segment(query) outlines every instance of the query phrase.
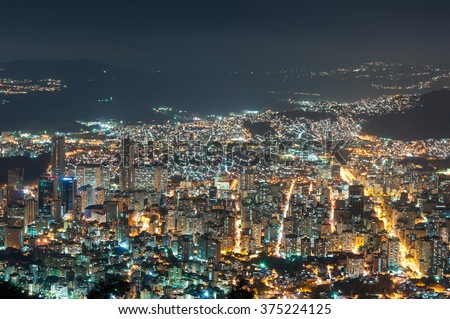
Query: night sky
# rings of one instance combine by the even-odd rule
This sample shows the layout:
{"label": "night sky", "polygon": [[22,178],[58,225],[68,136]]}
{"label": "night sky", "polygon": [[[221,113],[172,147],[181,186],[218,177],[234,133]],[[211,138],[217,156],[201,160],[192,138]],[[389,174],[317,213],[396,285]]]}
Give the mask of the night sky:
{"label": "night sky", "polygon": [[114,0],[103,1],[1,0],[0,5],[0,61],[34,58],[38,59],[83,58],[95,59],[133,69],[187,70],[263,70],[271,68],[285,68],[325,69],[329,67],[378,60],[397,62],[430,63],[447,63],[450,55],[450,2],[443,0],[360,1],[288,0],[269,1],[265,0],[246,1],[242,0],[212,1],[162,0],[158,1]]}

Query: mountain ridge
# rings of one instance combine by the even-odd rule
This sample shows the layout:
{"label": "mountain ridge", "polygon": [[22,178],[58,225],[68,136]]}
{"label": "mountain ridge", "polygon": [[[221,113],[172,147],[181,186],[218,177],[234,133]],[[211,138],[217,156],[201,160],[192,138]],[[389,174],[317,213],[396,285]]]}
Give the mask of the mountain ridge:
{"label": "mountain ridge", "polygon": [[370,134],[388,138],[403,140],[416,140],[435,139],[450,138],[449,119],[450,121],[450,90],[446,89],[442,89],[421,95],[419,99],[418,106],[408,109],[402,112],[390,113],[377,116],[367,116],[363,118],[368,122],[363,124],[363,131]]}
{"label": "mountain ridge", "polygon": [[[78,121],[101,119],[116,119],[131,122],[141,121],[149,123],[157,123],[164,119],[153,111],[153,107],[165,105],[190,111],[195,114],[200,109],[205,114],[209,112],[228,112],[250,108],[254,105],[274,109],[286,109],[286,103],[272,96],[242,92],[251,88],[260,90],[269,88],[273,83],[259,82],[250,76],[238,80],[227,75],[207,74],[199,73],[191,80],[190,75],[128,70],[101,61],[85,59],[73,60],[64,59],[44,60],[29,59],[0,63],[0,78],[25,79],[39,80],[51,77],[61,80],[64,87],[58,92],[34,92],[24,95],[0,95],[0,110],[4,114],[11,116],[0,116],[0,131],[24,130],[31,131],[77,131],[85,128]],[[406,110],[402,113],[391,113],[378,116],[359,116],[364,120],[363,131],[370,134],[404,140],[435,138],[450,138],[445,119],[450,118],[450,90],[440,90],[424,94],[420,99],[420,106]],[[320,118],[326,115],[307,111],[309,117]],[[286,114],[297,115],[295,110],[288,110]]]}

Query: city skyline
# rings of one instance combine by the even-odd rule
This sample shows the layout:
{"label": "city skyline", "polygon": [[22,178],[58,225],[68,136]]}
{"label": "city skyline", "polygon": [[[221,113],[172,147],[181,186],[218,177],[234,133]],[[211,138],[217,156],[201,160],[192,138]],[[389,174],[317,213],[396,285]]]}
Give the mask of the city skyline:
{"label": "city skyline", "polygon": [[[307,299],[450,299],[450,284],[450,46],[448,41],[450,4],[444,0],[376,1],[267,1],[182,1],[174,0],[136,1],[4,1],[0,17],[0,134],[0,299],[277,299],[277,303],[263,303],[261,307],[233,308],[240,313],[291,315],[291,300],[296,315],[336,314],[335,304],[297,301]],[[119,314],[140,313],[142,308],[118,308]]]}
{"label": "city skyline", "polygon": [[[449,264],[447,211],[449,198],[448,140],[402,142],[362,134],[360,127],[347,118],[314,120],[286,117],[274,111],[253,111],[217,118],[199,118],[179,123],[151,124],[127,124],[114,121],[89,123],[96,131],[57,135],[2,132],[3,154],[8,157],[24,146],[32,158],[49,152],[52,156],[47,170],[37,181],[24,182],[24,171],[20,168],[8,170],[8,185],[2,188],[3,208],[3,232],[5,252],[20,251],[27,256],[24,269],[9,258],[4,259],[4,279],[40,298],[110,298],[95,285],[107,278],[127,288],[116,293],[131,298],[231,298],[238,288],[250,298],[447,298]],[[245,123],[269,123],[274,133],[261,136]],[[47,272],[54,268],[64,271],[70,263],[75,270],[57,277],[55,284],[49,284]],[[439,169],[414,162],[422,157],[432,164],[444,161]],[[33,269],[34,279],[25,281],[28,266]],[[359,287],[353,294],[348,291],[348,281]],[[381,282],[371,286],[366,281]],[[251,267],[243,272],[244,265]]]}

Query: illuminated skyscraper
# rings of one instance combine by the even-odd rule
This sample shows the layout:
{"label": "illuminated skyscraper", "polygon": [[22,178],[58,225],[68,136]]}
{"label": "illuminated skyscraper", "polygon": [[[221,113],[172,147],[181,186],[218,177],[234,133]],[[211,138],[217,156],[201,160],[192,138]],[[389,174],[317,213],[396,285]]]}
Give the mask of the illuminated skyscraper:
{"label": "illuminated skyscraper", "polygon": [[91,185],[93,189],[99,187],[103,187],[103,181],[102,166],[95,164],[81,164],[83,165],[78,165],[76,169],[76,173],[77,183],[79,187],[87,185]]}
{"label": "illuminated skyscraper", "polygon": [[62,180],[62,195],[61,199],[62,201],[61,203],[64,208],[64,213],[66,213],[74,208],[74,204],[76,197],[76,178],[74,177],[64,177]]}
{"label": "illuminated skyscraper", "polygon": [[21,168],[13,168],[15,169],[8,170],[8,178],[7,199],[7,203],[8,205],[18,203],[18,201],[22,200],[23,198],[23,184],[24,170]]}
{"label": "illuminated skyscraper", "polygon": [[26,228],[27,222],[25,212],[25,206],[17,204],[10,204],[7,209],[6,220],[6,224],[4,238],[4,244],[5,248],[11,248],[20,249],[23,247],[24,233]]}
{"label": "illuminated skyscraper", "polygon": [[129,190],[133,189],[134,183],[134,172],[135,164],[134,166],[135,154],[135,144],[128,137],[123,140],[123,149],[122,166],[120,169],[120,177],[119,175],[120,185],[122,190]]}
{"label": "illuminated skyscraper", "polygon": [[62,180],[65,174],[65,137],[61,136],[54,136],[52,142],[53,142],[52,149],[52,174],[54,178],[54,187],[53,194],[55,200],[61,197],[62,186],[63,182]]}
{"label": "illuminated skyscraper", "polygon": [[16,204],[12,204],[8,206],[7,211],[6,225],[8,226],[15,227],[21,227],[23,228],[27,222],[25,217],[25,207],[24,205]]}
{"label": "illuminated skyscraper", "polygon": [[25,219],[26,223],[25,227],[26,227],[35,220],[38,210],[38,201],[37,201],[34,199],[26,199],[25,201],[24,199],[25,213]]}
{"label": "illuminated skyscraper", "polygon": [[389,270],[396,270],[399,268],[400,264],[400,246],[399,239],[397,238],[389,238],[387,244],[387,266]]}
{"label": "illuminated skyscraper", "polygon": [[85,208],[93,204],[93,190],[91,185],[85,185],[78,188],[78,193],[80,194],[81,200],[81,208],[80,206],[81,211],[84,211]]}
{"label": "illuminated skyscraper", "polygon": [[50,215],[51,213],[51,205],[53,198],[53,178],[49,175],[44,175],[39,178],[38,191],[38,211],[40,215]]}

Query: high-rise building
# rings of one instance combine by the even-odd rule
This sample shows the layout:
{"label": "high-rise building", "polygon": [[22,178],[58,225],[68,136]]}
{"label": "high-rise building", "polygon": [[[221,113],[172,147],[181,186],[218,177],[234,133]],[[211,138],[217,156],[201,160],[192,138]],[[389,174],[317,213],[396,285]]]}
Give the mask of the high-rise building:
{"label": "high-rise building", "polygon": [[62,220],[63,209],[61,199],[55,199],[52,201],[51,208],[51,215],[54,219],[54,220],[59,222],[60,221]]}
{"label": "high-rise building", "polygon": [[250,172],[244,172],[239,175],[239,189],[242,190],[249,190],[254,189],[255,185],[255,174],[254,174]]}
{"label": "high-rise building", "polygon": [[156,192],[158,192],[163,193],[167,191],[168,184],[168,180],[167,169],[166,169],[162,167],[156,167],[154,173],[154,188]]}
{"label": "high-rise building", "polygon": [[7,199],[7,203],[8,205],[17,203],[21,200],[23,199],[23,182],[24,172],[23,168],[18,167],[13,169],[8,170],[8,178]]}
{"label": "high-rise building", "polygon": [[7,226],[16,227],[21,227],[23,228],[27,223],[25,213],[25,206],[20,204],[12,204],[7,207],[6,224]]}
{"label": "high-rise building", "polygon": [[98,187],[93,190],[93,204],[97,205],[101,205],[104,203],[105,199],[105,189],[103,188]]}
{"label": "high-rise building", "polygon": [[11,248],[20,249],[23,247],[24,241],[24,229],[21,227],[16,227],[6,226],[5,228],[4,241],[4,247],[7,248]]}
{"label": "high-rise building", "polygon": [[325,257],[327,252],[327,243],[326,239],[322,238],[315,238],[314,241],[314,248],[315,256],[320,257]]}
{"label": "high-rise building", "polygon": [[91,185],[86,185],[78,188],[78,192],[81,198],[81,205],[80,210],[83,211],[84,211],[85,208],[93,204],[93,190]]}
{"label": "high-rise building", "polygon": [[102,166],[97,164],[82,164],[77,166],[76,173],[77,183],[79,187],[87,185],[91,185],[93,189],[99,187],[103,187],[103,179]]}
{"label": "high-rise building", "polygon": [[38,191],[38,213],[41,215],[50,215],[51,213],[51,208],[53,197],[53,179],[54,178],[49,175],[44,175],[39,178]]}
{"label": "high-rise building", "polygon": [[102,165],[101,172],[102,170],[102,177],[101,179],[102,183],[102,187],[106,188],[106,189],[110,188],[111,178],[111,169],[110,167],[106,165]]}
{"label": "high-rise building", "polygon": [[193,239],[191,235],[183,235],[179,237],[178,242],[178,254],[181,261],[186,262],[192,259],[193,255]]}
{"label": "high-rise building", "polygon": [[104,203],[103,207],[106,219],[106,222],[111,222],[116,221],[119,217],[119,202],[115,201],[109,201]]}
{"label": "high-rise building", "polygon": [[125,191],[133,189],[132,188],[132,183],[133,177],[132,179],[133,174],[132,171],[132,167],[126,167],[122,166],[120,169],[119,182],[121,190]]}
{"label": "high-rise building", "polygon": [[133,189],[134,183],[134,174],[135,164],[134,166],[135,158],[135,143],[128,137],[123,140],[123,151],[122,166],[120,169],[120,174],[119,178],[122,191],[123,190],[129,190]]}
{"label": "high-rise building", "polygon": [[54,176],[64,176],[65,170],[65,138],[62,136],[56,136],[53,138],[52,159],[52,172]]}
{"label": "high-rise building", "polygon": [[52,175],[54,178],[54,185],[53,194],[55,200],[61,197],[61,194],[63,185],[63,178],[65,175],[65,137],[61,136],[55,136],[52,141],[53,145],[52,146]]}
{"label": "high-rise building", "polygon": [[399,239],[394,237],[395,238],[389,238],[387,242],[387,266],[389,270],[396,270],[399,268],[400,264],[400,244]]}
{"label": "high-rise building", "polygon": [[285,248],[286,256],[289,257],[298,253],[298,236],[295,234],[289,234],[285,236]]}
{"label": "high-rise building", "polygon": [[355,184],[356,185],[351,185],[349,188],[349,207],[352,217],[361,219],[363,218],[364,206],[364,187],[363,185]]}
{"label": "high-rise building", "polygon": [[301,255],[304,257],[310,256],[312,252],[311,238],[305,237],[301,239]]}
{"label": "high-rise building", "polygon": [[198,243],[199,247],[198,253],[198,257],[203,260],[207,261],[211,260],[215,262],[220,262],[221,258],[221,243],[210,234],[203,234],[203,235],[199,237]]}
{"label": "high-rise building", "polygon": [[6,224],[4,236],[4,244],[5,248],[11,248],[20,249],[23,247],[24,235],[27,223],[25,212],[25,206],[18,204],[10,204],[7,209],[6,220]]}
{"label": "high-rise building", "polygon": [[31,198],[29,199],[24,200],[25,212],[25,219],[26,223],[25,227],[27,227],[30,223],[34,222],[35,219],[38,212],[38,201],[37,201],[34,199]]}
{"label": "high-rise building", "polygon": [[153,172],[154,168],[149,166],[143,166],[141,167],[136,167],[134,168],[134,172],[133,189],[138,190],[146,190],[150,188],[151,188],[153,177]]}
{"label": "high-rise building", "polygon": [[74,204],[76,197],[76,191],[77,187],[76,186],[77,181],[75,177],[64,177],[62,180],[62,191],[61,202],[62,206],[64,209],[64,213],[66,213],[74,208]]}
{"label": "high-rise building", "polygon": [[128,137],[126,137],[123,141],[123,166],[128,168],[134,165],[134,144],[132,140]]}

